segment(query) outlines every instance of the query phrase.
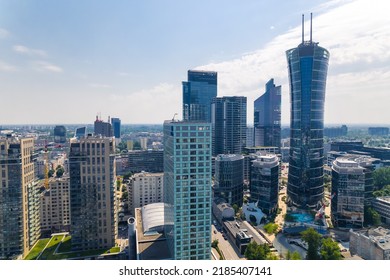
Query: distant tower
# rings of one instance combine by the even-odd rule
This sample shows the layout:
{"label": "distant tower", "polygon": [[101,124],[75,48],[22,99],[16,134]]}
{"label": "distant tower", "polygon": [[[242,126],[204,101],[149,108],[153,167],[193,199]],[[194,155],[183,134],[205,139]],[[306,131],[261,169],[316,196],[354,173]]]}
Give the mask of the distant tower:
{"label": "distant tower", "polygon": [[111,137],[113,136],[113,132],[111,123],[109,122],[105,122],[102,120],[97,116],[96,115],[96,119],[94,123],[94,134],[96,135],[100,135],[104,137]]}
{"label": "distant tower", "polygon": [[120,139],[121,137],[121,122],[120,118],[111,118],[111,123],[113,130],[113,135],[114,135],[116,139]]}
{"label": "distant tower", "polygon": [[303,208],[315,208],[320,200],[322,200],[324,192],[323,179],[323,170],[324,158],[323,151],[324,105],[326,81],[329,57],[329,52],[312,41],[312,32],[310,29],[310,41],[304,41],[304,19],[302,15],[302,43],[297,47],[286,51],[288,65],[291,100],[290,135],[290,153],[288,183],[288,195],[293,205]]}
{"label": "distant tower", "polygon": [[217,72],[189,70],[188,73],[188,81],[182,81],[183,89],[183,120],[194,121],[201,121],[211,123],[211,103],[213,98],[217,97]]}
{"label": "distant tower", "polygon": [[264,94],[254,101],[254,134],[255,140],[254,146],[269,146],[276,147],[280,148],[281,142],[281,86],[276,86],[273,78],[266,83],[266,90]]}
{"label": "distant tower", "polygon": [[65,126],[55,126],[54,131],[54,142],[57,143],[66,143],[66,130]]}
{"label": "distant tower", "polygon": [[247,98],[242,96],[230,96],[228,97],[218,97],[213,99],[212,106],[212,117],[213,139],[213,156],[220,154],[241,154],[246,144],[247,116]]}

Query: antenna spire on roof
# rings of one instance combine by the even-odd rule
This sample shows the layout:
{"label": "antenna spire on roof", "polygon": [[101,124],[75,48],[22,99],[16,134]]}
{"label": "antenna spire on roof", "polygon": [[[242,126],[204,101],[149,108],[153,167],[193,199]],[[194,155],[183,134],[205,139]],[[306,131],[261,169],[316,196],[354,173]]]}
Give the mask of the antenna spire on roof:
{"label": "antenna spire on roof", "polygon": [[304,42],[304,14],[302,14],[302,45]]}
{"label": "antenna spire on roof", "polygon": [[312,12],[310,15],[310,43],[312,43]]}

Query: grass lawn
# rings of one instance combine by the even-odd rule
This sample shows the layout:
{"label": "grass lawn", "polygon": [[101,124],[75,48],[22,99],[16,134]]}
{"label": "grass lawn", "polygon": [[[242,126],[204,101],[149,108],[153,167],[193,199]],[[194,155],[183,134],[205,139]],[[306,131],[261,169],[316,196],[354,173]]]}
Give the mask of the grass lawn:
{"label": "grass lawn", "polygon": [[[42,260],[56,260],[76,258],[83,257],[91,256],[95,256],[103,254],[114,253],[120,253],[120,247],[114,247],[110,249],[102,249],[86,251],[72,252],[71,249],[71,236],[67,235],[64,239],[64,235],[57,235],[49,239],[45,239],[39,240],[36,245],[26,258],[27,259],[35,259],[47,244],[48,244],[46,248],[42,254],[39,259]],[[59,244],[59,247],[55,255],[54,252]]]}
{"label": "grass lawn", "polygon": [[51,257],[52,257],[54,253],[56,248],[63,238],[64,235],[56,235],[52,237],[48,245],[42,254],[40,258],[41,259],[43,260],[52,259]]}
{"label": "grass lawn", "polygon": [[65,237],[60,246],[57,252],[58,253],[63,253],[71,251],[71,236],[69,235]]}
{"label": "grass lawn", "polygon": [[47,239],[43,239],[39,240],[33,248],[26,257],[25,260],[35,260],[36,258],[39,254],[44,248],[48,242],[49,242],[50,238],[45,238]]}

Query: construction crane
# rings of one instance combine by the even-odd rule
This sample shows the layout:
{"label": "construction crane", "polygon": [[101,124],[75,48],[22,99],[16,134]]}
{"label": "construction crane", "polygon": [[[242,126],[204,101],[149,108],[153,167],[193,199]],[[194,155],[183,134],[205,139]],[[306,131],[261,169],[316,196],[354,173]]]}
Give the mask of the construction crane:
{"label": "construction crane", "polygon": [[[315,220],[322,219],[325,217],[325,210],[326,206],[327,206],[325,201],[322,201],[322,205],[320,209],[317,212],[315,216]],[[330,198],[329,203],[330,203],[335,195],[335,193],[333,193]]]}

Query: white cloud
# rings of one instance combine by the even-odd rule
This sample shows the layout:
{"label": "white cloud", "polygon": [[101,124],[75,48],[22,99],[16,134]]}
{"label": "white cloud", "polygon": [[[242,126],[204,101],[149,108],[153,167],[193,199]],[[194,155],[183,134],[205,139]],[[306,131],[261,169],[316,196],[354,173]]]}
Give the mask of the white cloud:
{"label": "white cloud", "polygon": [[13,72],[17,71],[17,68],[14,66],[9,64],[2,61],[0,61],[0,72]]}
{"label": "white cloud", "polygon": [[272,25],[271,27],[270,25],[270,30],[274,30],[275,28],[276,27]]}
{"label": "white cloud", "polygon": [[[371,108],[382,107],[383,99],[377,98],[390,87],[389,69],[384,67],[390,64],[390,18],[387,13],[388,4],[384,1],[377,1],[375,7],[370,0],[357,0],[355,1],[332,1],[331,5],[324,7],[325,13],[313,16],[313,41],[320,41],[320,46],[324,47],[330,51],[330,65],[328,73],[327,96],[339,96],[348,91],[354,91],[354,97],[367,95],[367,85],[371,86],[369,103]],[[288,75],[285,51],[298,45],[301,41],[301,26],[297,26],[285,33],[276,37],[261,49],[232,60],[204,65],[196,68],[204,70],[218,71],[218,96],[244,95],[248,97],[248,123],[253,123],[253,101],[264,92],[264,85],[271,78],[275,78],[275,83],[282,86],[282,123],[288,123],[289,117],[289,98]],[[367,121],[361,114],[348,114],[348,110],[354,110],[354,106],[342,111],[337,115],[327,113],[335,105],[340,105],[336,98],[330,98],[326,100],[325,123],[352,122],[356,123]],[[390,110],[379,111],[375,110],[375,117],[377,122],[384,122],[390,119]],[[309,39],[308,21],[305,26],[306,32],[305,40]],[[360,107],[368,106],[362,103]]]}
{"label": "white cloud", "polygon": [[151,88],[139,91],[122,94],[110,94],[108,103],[115,104],[115,114],[119,116],[131,116],[131,119],[127,119],[123,118],[122,122],[135,123],[143,123],[147,120],[148,123],[162,123],[164,120],[171,119],[175,113],[178,113],[178,119],[181,119],[181,85],[174,85],[166,83],[163,83]]}
{"label": "white cloud", "polygon": [[50,63],[46,61],[37,61],[33,62],[33,68],[38,71],[52,72],[55,73],[62,73],[63,71],[64,70],[60,67]]}
{"label": "white cloud", "polygon": [[14,51],[21,54],[26,55],[35,56],[46,57],[47,55],[47,54],[44,50],[36,49],[32,49],[22,45],[14,45],[13,48]]}
{"label": "white cloud", "polygon": [[90,83],[87,85],[93,88],[111,88],[111,85],[105,84],[94,83]]}
{"label": "white cloud", "polygon": [[1,38],[5,38],[9,35],[9,31],[5,30],[7,29],[0,28],[0,40]]}
{"label": "white cloud", "polygon": [[117,74],[120,76],[124,77],[128,77],[132,76],[132,74],[127,72],[118,72]]}

